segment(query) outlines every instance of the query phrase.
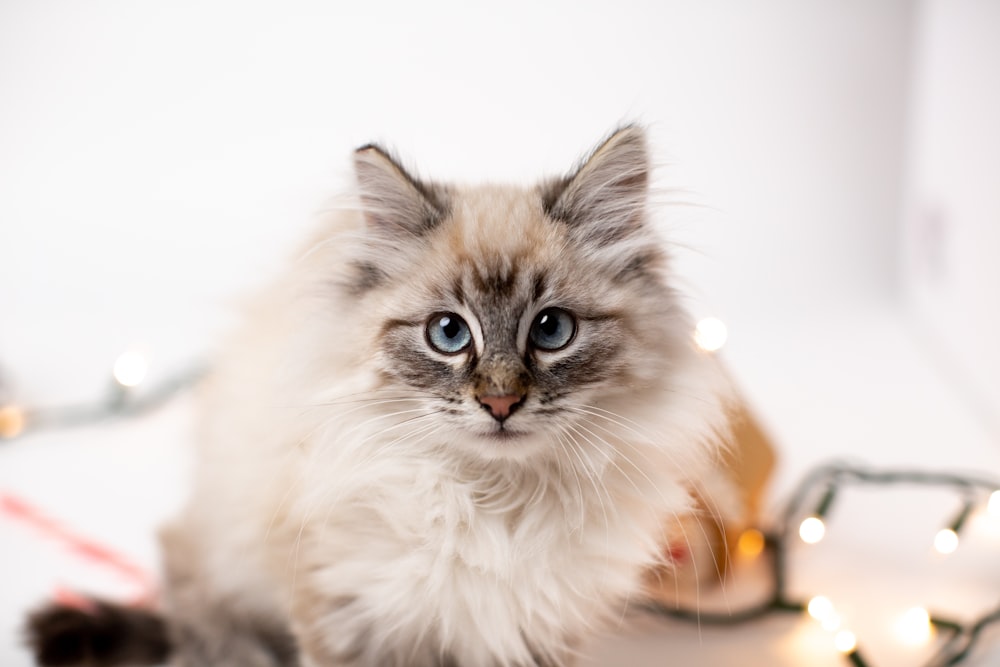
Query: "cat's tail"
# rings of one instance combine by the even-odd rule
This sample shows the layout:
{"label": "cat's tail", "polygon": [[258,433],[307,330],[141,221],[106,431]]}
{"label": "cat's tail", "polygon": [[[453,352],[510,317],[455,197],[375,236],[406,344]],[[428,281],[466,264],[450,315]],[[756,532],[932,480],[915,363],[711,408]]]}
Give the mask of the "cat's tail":
{"label": "cat's tail", "polygon": [[127,665],[157,665],[165,663],[172,649],[166,620],[152,609],[121,605],[88,598],[85,605],[67,605],[54,602],[29,615],[26,628],[28,644],[34,654],[36,662],[41,667],[116,667]]}

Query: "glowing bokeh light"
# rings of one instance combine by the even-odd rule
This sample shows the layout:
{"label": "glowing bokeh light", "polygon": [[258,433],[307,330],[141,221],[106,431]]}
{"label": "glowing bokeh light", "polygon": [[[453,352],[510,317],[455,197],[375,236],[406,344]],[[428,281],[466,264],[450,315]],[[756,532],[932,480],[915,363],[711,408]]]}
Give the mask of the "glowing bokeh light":
{"label": "glowing bokeh light", "polygon": [[918,645],[926,643],[931,637],[932,633],[931,619],[927,610],[921,607],[914,607],[907,610],[900,618],[896,627],[898,635],[905,644]]}
{"label": "glowing bokeh light", "polygon": [[934,538],[934,549],[940,553],[945,555],[953,553],[958,548],[959,540],[957,533],[948,527],[939,531]]}
{"label": "glowing bokeh light", "polygon": [[725,345],[728,335],[728,331],[726,326],[721,320],[712,317],[702,319],[698,322],[695,329],[694,338],[696,343],[699,348],[705,351],[712,352],[719,350]]}
{"label": "glowing bokeh light", "polygon": [[754,529],[748,529],[741,534],[737,543],[737,548],[740,554],[747,558],[755,558],[762,552],[765,546],[765,539],[761,531]]}
{"label": "glowing bokeh light", "polygon": [[807,606],[807,611],[815,620],[822,621],[834,613],[834,608],[831,601],[824,596],[814,596],[809,602]]}
{"label": "glowing bokeh light", "polygon": [[139,385],[145,377],[148,367],[145,357],[140,353],[134,350],[130,350],[125,352],[118,357],[114,364],[113,373],[115,380],[121,385],[125,387],[134,387]]}
{"label": "glowing bokeh light", "polygon": [[1000,490],[992,492],[989,498],[987,509],[989,514],[994,517],[1000,517]]}
{"label": "glowing bokeh light", "polygon": [[845,654],[851,653],[856,649],[857,643],[854,633],[848,630],[842,630],[835,635],[834,640],[834,644],[837,650]]}
{"label": "glowing bokeh light", "polygon": [[16,437],[22,433],[26,424],[26,417],[23,409],[15,405],[4,405],[0,407],[0,438],[12,438]]}
{"label": "glowing bokeh light", "polygon": [[815,544],[822,540],[825,534],[825,524],[819,517],[811,516],[803,520],[799,528],[799,534],[801,539],[808,544]]}

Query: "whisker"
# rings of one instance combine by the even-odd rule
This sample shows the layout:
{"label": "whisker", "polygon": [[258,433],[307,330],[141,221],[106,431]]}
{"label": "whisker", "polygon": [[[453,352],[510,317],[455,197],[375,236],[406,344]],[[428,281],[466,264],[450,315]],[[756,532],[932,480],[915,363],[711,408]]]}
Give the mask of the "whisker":
{"label": "whisker", "polygon": [[[646,442],[654,446],[656,450],[666,456],[677,470],[682,470],[686,457],[679,458],[677,453],[659,443],[666,441],[664,436],[647,430],[642,425],[619,414],[596,406],[587,405],[578,407],[571,406],[566,409],[574,412],[601,419],[616,425],[637,436],[642,442]],[[633,443],[622,439],[622,443],[628,446],[635,452],[644,458],[648,464],[653,465],[653,461]],[[632,424],[643,429],[644,433],[628,425]]]}
{"label": "whisker", "polygon": [[[604,519],[606,544],[605,545],[605,560],[608,564],[610,560],[610,523],[604,499],[611,501],[610,494],[597,472],[596,468],[592,468],[585,463],[582,453],[582,449],[579,445],[568,429],[573,427],[570,425],[565,425],[563,432],[567,438],[567,443],[579,462],[583,468],[583,472],[594,489],[596,495],[596,499],[600,508]],[[601,480],[601,486],[604,491],[603,497],[597,483]]]}
{"label": "whisker", "polygon": [[[401,394],[400,390],[394,389],[386,389],[367,392],[359,392],[352,394],[348,394],[336,398],[319,401],[305,406],[308,409],[322,408],[374,400],[378,399],[387,394]],[[393,401],[415,401],[426,400],[434,397],[434,393],[424,392],[414,396],[414,392],[406,392],[407,395],[396,395],[386,400]],[[366,397],[365,394],[372,394]]]}
{"label": "whisker", "polygon": [[[620,450],[619,453],[645,480],[650,486],[659,496],[662,505],[666,506],[669,504],[659,488],[646,473],[627,457]],[[609,463],[615,467],[624,478],[636,491],[640,496],[644,495],[642,491],[634,481],[613,459],[609,454],[605,452],[588,438],[586,438],[591,444],[595,444],[595,448],[608,458]],[[592,435],[606,445],[613,448],[613,446],[597,434],[587,428],[582,424],[577,425]],[[693,555],[694,551],[691,543],[682,524],[680,524],[683,536],[689,552]],[[698,566],[696,560],[692,559],[692,565],[694,568],[696,580],[699,579]],[[704,534],[704,529],[699,522],[699,526]],[[707,535],[704,535],[706,540],[708,540]]]}
{"label": "whisker", "polygon": [[[410,437],[419,433],[424,433],[429,430],[434,431],[438,431],[443,430],[443,426],[439,424],[432,423],[428,424],[420,425],[413,431],[400,435],[392,440],[381,444],[377,447],[364,458],[356,464],[359,467],[367,464],[376,459],[385,451]],[[411,425],[420,420],[431,418],[436,413],[430,413],[425,415],[412,418],[406,421]],[[359,444],[363,445],[386,432],[383,431],[378,433],[369,435]]]}
{"label": "whisker", "polygon": [[[638,431],[629,427],[617,418],[618,416],[610,411],[598,408],[593,411],[586,409],[577,409],[571,408],[574,412],[604,419],[638,435]],[[652,486],[657,487],[645,472],[623,451],[619,449],[618,454]],[[692,565],[696,582],[696,606],[700,610],[700,589],[697,585],[701,578],[697,561],[692,557]],[[689,553],[694,554],[690,537],[687,532],[682,521],[674,515]],[[695,521],[702,538],[710,549],[713,542],[709,536],[702,521],[695,515]],[[721,513],[715,504],[715,514],[722,531],[723,547],[725,550],[725,526],[721,519]],[[623,442],[627,446],[649,462],[648,456],[640,449],[631,443]],[[714,567],[720,582],[723,582],[723,572],[718,562],[713,558]],[[600,424],[587,419],[587,422],[613,436],[616,434]],[[582,424],[578,426],[610,446],[605,439]],[[627,474],[618,465],[614,464],[621,474],[639,491]],[[706,504],[714,501],[705,493],[699,493],[699,497],[703,498]],[[728,595],[723,591],[727,607],[729,606]],[[677,577],[673,577],[675,588],[679,585]],[[712,512],[712,507],[706,507],[711,516]],[[664,451],[668,458],[671,452]],[[661,501],[666,501],[660,493]],[[728,549],[725,556],[728,560]],[[675,596],[679,593],[675,589]]]}
{"label": "whisker", "polygon": [[[570,465],[569,467],[574,476],[578,492],[577,498],[580,509],[580,517],[578,527],[581,531],[585,523],[585,501],[584,494],[580,477],[575,466]],[[569,451],[564,441],[563,433],[557,431],[556,435],[556,441],[567,457],[569,456]]]}
{"label": "whisker", "polygon": [[[342,439],[375,422],[407,414],[418,413],[425,413],[427,408],[412,408],[414,409],[401,410],[393,412],[375,415],[356,424],[347,430],[340,432],[334,442],[339,443]],[[387,427],[388,430],[406,422],[404,421],[392,426]]]}
{"label": "whisker", "polygon": [[731,610],[724,572],[730,571],[733,566],[730,552],[728,547],[727,528],[723,514],[716,501],[709,492],[709,490],[702,481],[694,480],[693,482],[696,487],[697,497],[701,499],[710,518],[718,527],[722,544],[724,562],[721,568],[716,560],[716,572],[719,578],[719,584],[722,592],[724,605],[727,611]]}

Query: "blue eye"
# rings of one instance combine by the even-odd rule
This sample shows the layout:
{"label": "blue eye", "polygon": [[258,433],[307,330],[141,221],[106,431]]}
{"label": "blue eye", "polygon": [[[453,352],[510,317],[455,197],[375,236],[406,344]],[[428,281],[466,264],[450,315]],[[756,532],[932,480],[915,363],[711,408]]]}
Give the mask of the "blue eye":
{"label": "blue eye", "polygon": [[558,308],[547,308],[537,315],[528,333],[530,341],[536,348],[547,351],[554,351],[566,347],[572,340],[576,331],[576,321],[570,313]]}
{"label": "blue eye", "polygon": [[453,313],[442,313],[431,317],[426,327],[426,334],[429,344],[436,350],[445,354],[456,354],[467,348],[472,340],[471,332],[465,321],[459,316]]}

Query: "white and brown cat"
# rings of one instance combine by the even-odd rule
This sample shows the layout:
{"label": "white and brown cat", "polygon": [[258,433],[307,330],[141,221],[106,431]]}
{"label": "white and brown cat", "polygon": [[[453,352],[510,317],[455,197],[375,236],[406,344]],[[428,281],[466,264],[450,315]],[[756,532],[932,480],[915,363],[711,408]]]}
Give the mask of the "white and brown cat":
{"label": "white and brown cat", "polygon": [[354,153],[358,205],[330,216],[285,276],[253,302],[242,332],[229,343],[206,384],[199,434],[200,459],[193,496],[184,514],[163,533],[166,567],[163,615],[98,603],[98,614],[51,608],[35,615],[31,625],[39,656],[68,639],[100,665],[162,659],[170,649],[174,664],[190,667],[510,667],[569,665],[580,643],[641,594],[642,574],[662,562],[663,519],[690,511],[690,490],[713,471],[720,432],[725,428],[726,388],[713,364],[691,345],[691,326],[670,283],[665,249],[647,219],[650,160],[644,130],[627,125],[602,142],[572,174],[531,187],[449,185],[418,180],[383,149],[369,144]]}

